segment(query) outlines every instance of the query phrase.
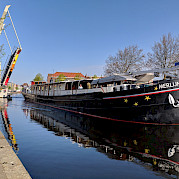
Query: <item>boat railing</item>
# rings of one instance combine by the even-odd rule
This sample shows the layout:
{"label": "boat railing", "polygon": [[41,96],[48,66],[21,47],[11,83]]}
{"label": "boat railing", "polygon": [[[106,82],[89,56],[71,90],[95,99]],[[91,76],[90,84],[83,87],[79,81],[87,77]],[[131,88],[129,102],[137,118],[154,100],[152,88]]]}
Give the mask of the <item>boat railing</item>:
{"label": "boat railing", "polygon": [[33,94],[45,96],[61,96],[70,95],[85,94],[98,92],[105,93],[114,92],[118,91],[129,90],[141,88],[144,88],[151,85],[142,84],[144,85],[130,84],[120,84],[122,85],[118,85],[114,86],[115,85],[109,86],[102,86],[102,85],[95,88],[85,89],[77,89],[63,90],[60,88],[56,88],[53,86],[48,87],[44,88],[37,87],[33,89],[31,93]]}
{"label": "boat railing", "polygon": [[82,94],[93,93],[97,92],[106,93],[118,91],[128,90],[136,88],[141,88],[137,85],[127,84],[121,84],[123,85],[109,86],[105,87],[101,86],[95,87],[97,88],[85,89],[80,89],[66,90],[62,90],[58,88],[53,88],[53,87],[48,90],[47,88],[44,90],[41,89],[43,88],[37,88],[34,90],[32,90],[32,94],[47,96],[56,96],[73,95]]}
{"label": "boat railing", "polygon": [[85,89],[81,89],[67,90],[55,89],[51,88],[49,91],[47,90],[44,91],[44,90],[37,88],[37,89],[32,91],[32,94],[47,96],[56,96],[69,95],[84,94],[98,92],[105,93],[109,92],[113,92],[113,87],[99,87],[97,88]]}

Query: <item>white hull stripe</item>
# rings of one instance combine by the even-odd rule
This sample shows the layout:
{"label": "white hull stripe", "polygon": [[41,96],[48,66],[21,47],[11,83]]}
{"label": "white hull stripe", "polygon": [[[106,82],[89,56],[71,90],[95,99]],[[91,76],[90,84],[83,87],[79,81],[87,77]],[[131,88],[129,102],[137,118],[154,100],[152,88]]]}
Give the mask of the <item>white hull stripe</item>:
{"label": "white hull stripe", "polygon": [[179,89],[179,88],[175,88],[175,89],[166,90],[153,92],[145,93],[130,95],[122,96],[110,97],[106,97],[102,99],[115,99],[126,98],[135,97],[149,95],[157,94],[170,92],[174,91],[178,91]]}

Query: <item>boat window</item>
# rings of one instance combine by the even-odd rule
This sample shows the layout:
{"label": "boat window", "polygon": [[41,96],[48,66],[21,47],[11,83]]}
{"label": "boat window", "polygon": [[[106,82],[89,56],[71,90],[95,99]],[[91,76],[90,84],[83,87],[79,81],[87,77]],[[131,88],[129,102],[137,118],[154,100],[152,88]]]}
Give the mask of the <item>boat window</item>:
{"label": "boat window", "polygon": [[135,89],[136,87],[136,85],[131,85],[131,89]]}
{"label": "boat window", "polygon": [[51,84],[50,86],[49,84],[49,90],[53,89],[52,88]]}
{"label": "boat window", "polygon": [[97,85],[92,85],[92,88],[97,88]]}
{"label": "boat window", "polygon": [[130,90],[130,85],[127,85],[127,90]]}
{"label": "boat window", "polygon": [[91,83],[89,82],[87,82],[87,89],[91,89]]}
{"label": "boat window", "polygon": [[58,87],[61,91],[61,85],[59,83]]}
{"label": "boat window", "polygon": [[140,88],[144,88],[144,84],[138,85],[140,86]]}
{"label": "boat window", "polygon": [[[75,83],[75,87],[77,87],[77,89],[78,89],[80,85],[81,85],[83,89],[91,89],[92,87],[91,82],[93,81],[91,80],[83,80],[81,81],[73,82],[73,86]],[[94,87],[95,86],[97,85],[93,85],[93,89]],[[76,86],[76,84],[77,84],[77,85]]]}
{"label": "boat window", "polygon": [[85,82],[81,81],[79,85],[80,86],[82,86],[82,89],[87,89],[87,82]]}
{"label": "boat window", "polygon": [[74,81],[72,85],[72,89],[74,90],[78,89],[78,85],[79,81]]}
{"label": "boat window", "polygon": [[113,90],[113,92],[116,92],[117,91],[117,87],[114,87]]}
{"label": "boat window", "polygon": [[99,86],[101,87],[107,87],[107,84],[103,84],[101,85]]}
{"label": "boat window", "polygon": [[65,88],[65,90],[71,90],[72,88],[72,82],[67,82]]}
{"label": "boat window", "polygon": [[58,85],[54,85],[54,90],[56,90],[57,86]]}

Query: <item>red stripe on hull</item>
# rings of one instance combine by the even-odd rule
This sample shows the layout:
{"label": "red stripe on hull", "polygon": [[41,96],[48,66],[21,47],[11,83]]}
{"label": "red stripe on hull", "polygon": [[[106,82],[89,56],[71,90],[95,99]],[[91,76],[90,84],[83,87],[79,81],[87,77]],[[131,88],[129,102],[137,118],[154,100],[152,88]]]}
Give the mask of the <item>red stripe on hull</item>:
{"label": "red stripe on hull", "polygon": [[112,97],[102,98],[106,100],[107,99],[114,99],[125,98],[136,97],[150,95],[164,93],[166,93],[174,91],[179,91],[179,88],[175,89],[169,90],[154,92],[144,93],[141,94],[131,95],[124,96]]}
{"label": "red stripe on hull", "polygon": [[175,126],[177,125],[178,127],[179,123],[169,124],[162,123],[164,124],[158,123],[153,123],[145,122],[129,121],[123,120],[110,118],[106,117],[99,116],[91,114],[81,112],[67,109],[59,107],[58,107],[51,105],[41,103],[35,102],[34,103],[46,106],[53,108],[58,109],[65,111],[72,112],[78,114],[84,115],[86,116],[98,118],[112,121],[120,122],[131,123],[136,124],[151,125],[156,125],[167,126],[167,125],[171,126]]}

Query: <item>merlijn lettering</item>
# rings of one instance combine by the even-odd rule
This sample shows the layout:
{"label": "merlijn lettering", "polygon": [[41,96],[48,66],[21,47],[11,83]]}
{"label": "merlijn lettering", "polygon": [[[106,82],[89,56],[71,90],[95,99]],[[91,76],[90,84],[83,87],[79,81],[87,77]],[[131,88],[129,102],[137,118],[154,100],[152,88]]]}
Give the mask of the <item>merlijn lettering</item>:
{"label": "merlijn lettering", "polygon": [[179,82],[173,82],[169,83],[159,84],[159,89],[168,88],[178,87],[179,86]]}

